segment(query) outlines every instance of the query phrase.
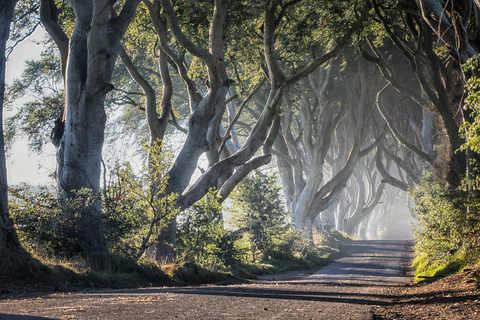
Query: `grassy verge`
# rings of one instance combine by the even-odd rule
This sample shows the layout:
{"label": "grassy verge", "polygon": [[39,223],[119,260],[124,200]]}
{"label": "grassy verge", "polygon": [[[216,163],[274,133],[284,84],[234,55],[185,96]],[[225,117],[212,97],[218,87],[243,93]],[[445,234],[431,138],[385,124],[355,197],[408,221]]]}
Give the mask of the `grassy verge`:
{"label": "grassy verge", "polygon": [[285,260],[270,258],[272,259],[258,261],[254,263],[243,263],[235,265],[231,270],[232,275],[240,278],[253,279],[260,275],[275,274],[291,271],[306,269],[310,269],[327,265],[331,260],[334,255],[340,252],[342,242],[350,238],[345,234],[335,230],[330,232],[324,232],[316,234],[314,239],[315,247],[309,248],[301,252],[297,252],[293,258]]}
{"label": "grassy verge", "polygon": [[207,283],[241,281],[247,279],[254,279],[258,276],[268,274],[275,274],[290,271],[315,268],[328,264],[333,255],[339,252],[341,247],[341,242],[347,239],[342,233],[335,231],[317,234],[315,238],[315,247],[305,248],[303,252],[297,252],[295,256],[287,260],[274,258],[254,262],[238,261],[231,266],[201,265],[193,263],[173,264],[161,264],[150,259],[143,258],[137,261],[116,256],[108,257],[108,267],[100,271],[91,269],[83,258],[67,259],[36,257],[42,264],[41,272],[37,273],[36,282],[44,284],[43,289],[51,291],[80,290],[92,288],[127,288],[172,285],[191,285]]}
{"label": "grassy verge", "polygon": [[459,272],[467,268],[476,265],[480,261],[472,262],[472,259],[461,250],[452,255],[448,260],[441,264],[434,267],[431,266],[431,262],[428,255],[422,254],[416,256],[413,262],[413,267],[416,271],[414,279],[415,282],[420,282],[443,277],[449,276]]}
{"label": "grassy verge", "polygon": [[326,232],[318,233],[314,237],[315,247],[309,247],[297,252],[294,256],[287,259],[270,258],[258,260],[254,262],[245,260],[241,260],[230,266],[226,267],[210,266],[206,267],[190,263],[182,266],[169,266],[167,272],[173,282],[179,284],[192,284],[217,282],[229,280],[256,279],[259,275],[276,274],[291,271],[316,268],[328,264],[334,255],[340,252],[342,242],[350,238],[346,235],[337,231]]}

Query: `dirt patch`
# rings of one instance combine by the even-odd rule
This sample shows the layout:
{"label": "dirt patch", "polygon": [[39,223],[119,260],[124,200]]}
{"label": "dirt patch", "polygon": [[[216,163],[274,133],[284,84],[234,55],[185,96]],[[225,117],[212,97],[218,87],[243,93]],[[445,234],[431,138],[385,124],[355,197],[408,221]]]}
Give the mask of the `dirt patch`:
{"label": "dirt patch", "polygon": [[413,284],[403,287],[392,289],[397,291],[392,302],[382,306],[376,306],[373,311],[375,319],[480,319],[480,264],[472,268],[469,268],[457,274],[437,280],[433,279],[419,284]]}

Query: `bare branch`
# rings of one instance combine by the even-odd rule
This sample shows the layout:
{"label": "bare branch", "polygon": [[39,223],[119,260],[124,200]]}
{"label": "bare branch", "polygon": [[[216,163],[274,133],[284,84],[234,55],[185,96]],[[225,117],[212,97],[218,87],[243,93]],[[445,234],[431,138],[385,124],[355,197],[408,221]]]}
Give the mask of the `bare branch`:
{"label": "bare branch", "polygon": [[58,8],[57,8],[54,0],[41,0],[40,13],[40,20],[56,44],[60,53],[60,55],[62,66],[62,74],[65,80],[66,71],[66,67],[68,58],[69,44],[69,39],[63,30],[58,22]]}
{"label": "bare branch", "polygon": [[234,125],[239,118],[245,106],[248,102],[253,96],[253,95],[257,93],[263,85],[266,79],[264,77],[262,80],[252,91],[242,103],[239,108],[234,118],[229,124],[229,125],[226,130],[224,137],[223,136],[222,141],[218,150],[219,154],[221,152]]}
{"label": "bare branch", "polygon": [[377,107],[386,122],[392,133],[399,142],[406,148],[412,151],[416,154],[421,158],[428,162],[432,167],[435,167],[434,158],[428,154],[406,140],[400,133],[396,128],[393,121],[383,108],[383,96],[392,86],[388,84],[378,92],[376,102]]}

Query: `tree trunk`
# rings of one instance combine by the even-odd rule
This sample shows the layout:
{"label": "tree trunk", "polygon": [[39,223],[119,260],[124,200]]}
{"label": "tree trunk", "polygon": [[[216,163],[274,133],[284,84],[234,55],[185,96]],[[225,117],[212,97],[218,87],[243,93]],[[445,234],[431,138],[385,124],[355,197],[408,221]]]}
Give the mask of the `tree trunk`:
{"label": "tree trunk", "polygon": [[6,59],[5,54],[6,44],[9,38],[10,28],[14,10],[17,0],[5,0],[0,5],[0,31],[1,35],[0,50],[1,53],[0,58],[0,258],[0,279],[19,278],[25,278],[34,275],[34,267],[39,263],[29,257],[31,256],[21,247],[12,222],[9,216],[8,203],[8,188],[6,166],[6,161],[3,126],[3,108],[5,88],[5,81]]}
{"label": "tree trunk", "polygon": [[[117,17],[110,0],[84,1],[74,0],[70,1],[75,17],[75,27],[70,40],[66,35],[58,23],[58,11],[53,0],[41,0],[41,20],[57,45],[62,59],[62,66],[66,66],[63,72],[65,76],[65,106],[62,120],[64,127],[63,134],[58,137],[57,152],[57,167],[56,172],[57,188],[61,198],[68,199],[79,196],[76,192],[82,189],[88,189],[94,194],[98,193],[100,186],[102,152],[106,120],[104,105],[106,94],[114,87],[110,83],[119,49],[120,42],[134,14],[140,0],[126,0],[120,13]],[[86,254],[91,256],[106,250],[100,215],[101,203],[99,199],[87,205],[82,211],[82,226],[87,243],[84,249]]]}

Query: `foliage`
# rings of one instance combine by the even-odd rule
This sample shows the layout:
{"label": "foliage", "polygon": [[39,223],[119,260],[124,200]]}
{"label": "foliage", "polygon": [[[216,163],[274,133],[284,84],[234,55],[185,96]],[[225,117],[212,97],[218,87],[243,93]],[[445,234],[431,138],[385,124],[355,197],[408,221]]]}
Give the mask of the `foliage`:
{"label": "foliage", "polygon": [[9,204],[12,219],[14,222],[21,241],[25,247],[38,255],[72,257],[79,254],[85,253],[88,248],[88,238],[82,227],[86,221],[85,220],[84,209],[91,205],[96,198],[87,190],[81,190],[77,192],[78,197],[70,200],[63,200],[59,198],[45,186],[39,186],[36,191],[33,187],[24,184],[20,187],[9,190],[12,197]]}
{"label": "foliage", "polygon": [[208,264],[215,264],[221,251],[220,244],[222,238],[226,236],[226,231],[223,227],[223,222],[221,218],[221,207],[215,191],[210,191],[204,198],[196,203],[190,208],[184,211],[179,217],[177,229],[177,257],[180,261],[188,263],[195,262],[201,265]]}
{"label": "foliage", "polygon": [[40,4],[38,0],[24,0],[22,1],[18,1],[16,5],[11,28],[9,40],[11,44],[6,49],[6,54],[7,58],[13,51],[18,44],[28,38],[37,28],[40,24],[38,11]]}
{"label": "foliage", "polygon": [[[478,239],[480,235],[480,211],[479,178],[478,164],[472,159],[470,176],[464,179],[461,186],[457,190],[448,189],[437,181],[431,174],[427,174],[422,180],[411,192],[419,224],[414,231],[417,242],[414,266],[418,272],[417,276],[418,280],[423,276],[441,276],[456,272],[466,265],[474,263],[480,258]],[[462,147],[462,151],[469,149],[477,153],[480,153],[480,82],[473,71],[478,70],[480,63],[478,57],[473,57],[463,67],[465,72],[469,77],[466,83],[465,113],[469,115],[470,121],[465,121],[460,128],[460,136],[466,140]]]}
{"label": "foliage", "polygon": [[230,268],[233,274],[243,278],[254,278],[259,275],[272,274],[294,270],[315,268],[319,266],[326,265],[333,255],[339,252],[341,247],[341,242],[348,239],[346,235],[335,230],[330,231],[314,232],[314,241],[317,247],[310,246],[308,241],[301,237],[297,232],[288,234],[288,236],[294,236],[295,240],[292,244],[294,249],[293,255],[288,257],[282,256],[270,257],[270,259],[253,262],[245,260],[238,262]]}
{"label": "foliage", "polygon": [[[104,210],[107,214],[108,224],[112,226],[112,230],[117,236],[117,245],[111,248],[116,252],[126,250],[125,254],[138,258],[142,256],[146,249],[154,243],[154,237],[177,215],[178,211],[174,206],[176,199],[176,194],[165,195],[165,189],[167,185],[168,177],[166,173],[171,163],[172,156],[167,150],[163,149],[161,142],[157,141],[150,146],[144,148],[149,155],[149,159],[139,172],[135,172],[130,163],[127,162],[116,167],[110,186],[104,191]],[[125,226],[126,230],[120,228]]]}
{"label": "foliage", "polygon": [[232,194],[234,218],[233,225],[239,228],[245,228],[248,241],[249,249],[254,262],[259,257],[268,260],[269,258],[278,254],[287,257],[291,256],[294,249],[293,242],[295,242],[296,236],[292,232],[287,222],[287,217],[288,213],[284,208],[280,195],[280,188],[276,186],[276,178],[261,171],[257,170],[253,174],[242,181],[236,188]]}
{"label": "foliage", "polygon": [[128,162],[117,166],[116,170],[112,172],[110,185],[104,190],[102,195],[94,195],[88,190],[77,190],[77,196],[70,199],[62,199],[48,188],[44,186],[34,188],[26,185],[10,190],[12,197],[10,202],[11,214],[16,226],[22,243],[31,251],[39,255],[72,257],[85,254],[89,248],[88,234],[84,226],[88,225],[86,219],[89,215],[84,214],[95,200],[101,197],[103,202],[102,219],[102,229],[111,253],[135,259],[140,258],[144,252],[153,242],[153,238],[177,211],[174,207],[175,195],[164,196],[167,178],[165,174],[171,159],[166,151],[160,152],[161,145],[157,143],[151,147],[147,148],[151,154],[149,163],[151,167],[145,166],[141,172],[135,172]]}
{"label": "foliage", "polygon": [[170,271],[167,274],[169,275],[172,281],[178,284],[198,284],[216,282],[226,280],[232,276],[229,273],[221,269],[213,268],[210,266],[203,266],[197,263],[189,262],[190,263],[185,263],[178,266],[167,265],[162,269]]}
{"label": "foliage", "polygon": [[179,223],[177,231],[177,251],[179,259],[176,266],[169,266],[165,272],[178,281],[196,282],[201,280],[208,281],[209,273],[205,273],[205,268],[213,271],[230,272],[234,275],[244,278],[253,278],[257,275],[313,267],[324,264],[331,254],[338,251],[340,242],[343,236],[336,231],[329,233],[315,234],[316,243],[321,247],[314,248],[286,221],[287,213],[283,208],[275,177],[256,170],[254,175],[241,183],[233,194],[234,216],[230,222],[237,229],[233,231],[224,230],[223,225],[219,219],[221,210],[214,192],[210,192],[207,196],[179,216]]}
{"label": "foliage", "polygon": [[[466,92],[467,96],[465,100],[465,108],[471,112],[470,117],[474,120],[470,122],[466,120],[460,128],[460,134],[465,140],[465,144],[463,145],[463,149],[469,148],[477,153],[480,153],[480,78],[473,76],[468,79],[466,86]],[[464,72],[470,72],[474,70],[479,70],[480,66],[480,59],[476,56],[468,60],[468,61],[464,66]]]}
{"label": "foliage", "polygon": [[12,198],[11,203],[13,219],[23,245],[33,252],[50,271],[46,277],[51,277],[54,282],[67,282],[84,286],[103,287],[116,287],[135,286],[146,281],[157,283],[171,281],[182,284],[201,283],[225,280],[233,276],[245,278],[253,278],[257,275],[314,267],[325,264],[331,254],[337,252],[343,237],[335,231],[314,236],[321,249],[312,249],[292,228],[286,228],[284,232],[273,238],[275,248],[271,252],[270,261],[258,261],[253,264],[242,258],[242,248],[250,247],[247,238],[237,239],[243,234],[224,230],[218,219],[210,219],[218,215],[220,207],[213,192],[192,208],[181,215],[178,228],[178,243],[179,260],[177,264],[162,266],[153,260],[144,258],[136,259],[141,239],[140,235],[145,228],[145,214],[139,210],[135,202],[141,198],[130,197],[126,191],[110,186],[109,192],[117,191],[119,196],[103,198],[104,202],[110,202],[110,208],[103,209],[103,229],[107,237],[111,253],[102,271],[94,270],[82,256],[82,243],[86,242],[78,226],[82,219],[81,210],[94,199],[88,192],[82,190],[83,199],[65,203],[46,187],[31,187],[25,185],[11,190]]}
{"label": "foliage", "polygon": [[480,235],[480,196],[478,192],[465,189],[452,190],[439,183],[432,175],[428,174],[422,180],[410,193],[415,204],[414,210],[417,215],[418,225],[414,230],[416,241],[416,260],[414,265],[419,273],[437,272],[446,268],[452,268],[452,264],[459,267],[476,262],[480,256],[478,239]]}
{"label": "foliage", "polygon": [[53,50],[46,50],[42,53],[40,61],[27,61],[21,79],[17,79],[6,89],[6,109],[13,111],[16,102],[23,101],[23,104],[19,106],[14,115],[6,119],[6,141],[8,147],[25,133],[28,137],[30,149],[36,152],[41,152],[44,145],[50,141],[50,137],[54,121],[59,116],[64,104],[64,96],[60,64]]}

